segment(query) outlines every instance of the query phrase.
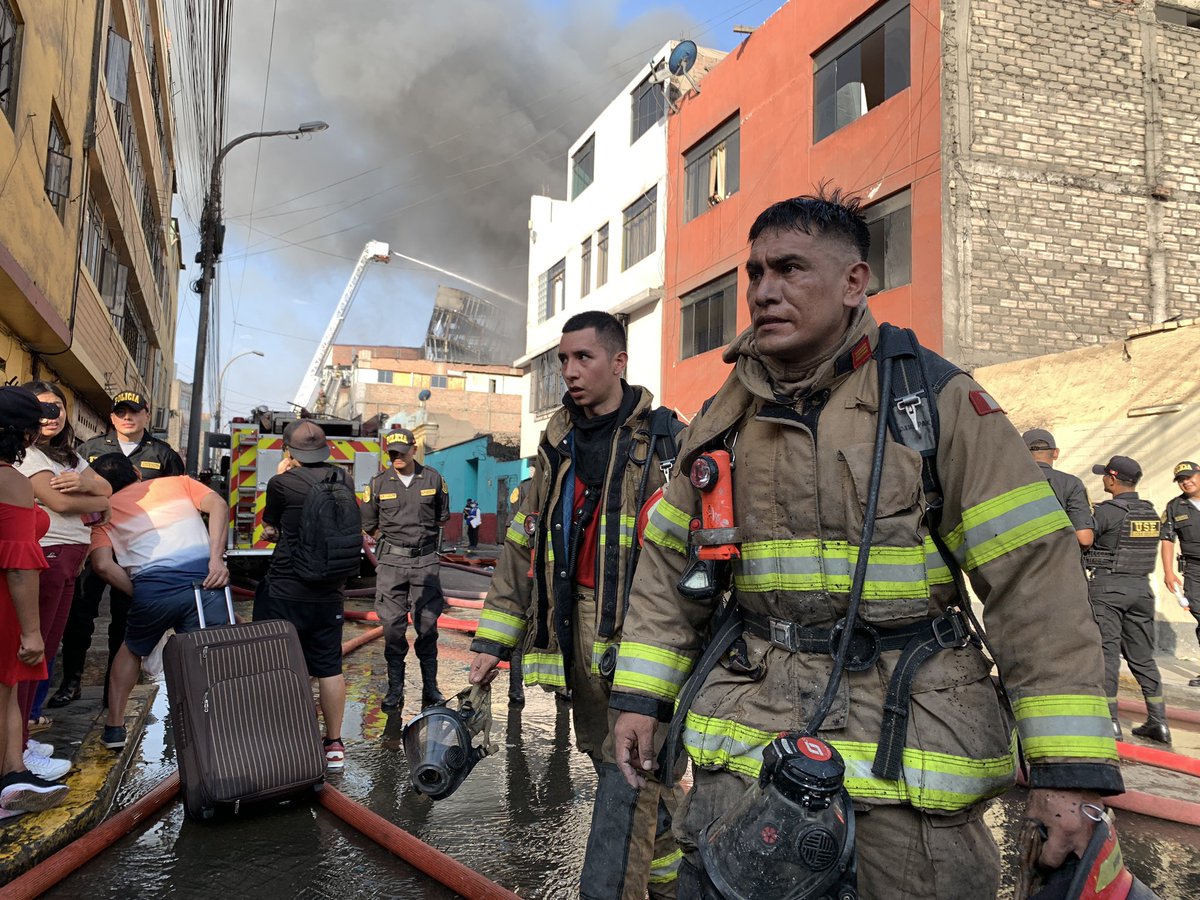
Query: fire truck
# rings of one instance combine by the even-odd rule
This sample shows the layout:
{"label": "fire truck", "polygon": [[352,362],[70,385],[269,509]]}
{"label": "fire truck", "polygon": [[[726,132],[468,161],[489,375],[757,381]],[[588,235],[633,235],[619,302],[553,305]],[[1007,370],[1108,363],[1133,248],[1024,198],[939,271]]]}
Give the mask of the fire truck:
{"label": "fire truck", "polygon": [[357,420],[301,415],[258,409],[249,418],[235,418],[231,424],[229,468],[227,483],[230,514],[227,561],[233,575],[259,579],[265,573],[274,545],[264,540],[262,516],[265,505],[267,481],[275,474],[283,456],[283,431],[292,422],[303,416],[320,425],[327,435],[331,452],[329,462],[342,468],[351,476],[356,494],[361,501],[370,481],[381,469],[381,440],[377,434],[365,435],[362,423]]}

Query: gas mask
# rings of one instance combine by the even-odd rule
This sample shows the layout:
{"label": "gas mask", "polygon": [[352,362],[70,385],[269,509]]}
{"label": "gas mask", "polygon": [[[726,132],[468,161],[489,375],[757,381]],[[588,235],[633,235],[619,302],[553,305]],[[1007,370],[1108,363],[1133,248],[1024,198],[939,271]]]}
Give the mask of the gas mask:
{"label": "gas mask", "polygon": [[443,704],[428,707],[408,722],[403,731],[403,748],[409,764],[411,782],[416,790],[435,800],[445,799],[456,790],[479,760],[498,749],[490,743],[491,707],[490,686],[472,685]]}
{"label": "gas mask", "polygon": [[705,829],[698,845],[706,874],[725,900],[856,900],[855,821],[851,801],[844,787],[845,764],[836,750],[820,739],[791,732],[778,736],[763,750],[763,764],[758,782],[751,786],[734,806]]}

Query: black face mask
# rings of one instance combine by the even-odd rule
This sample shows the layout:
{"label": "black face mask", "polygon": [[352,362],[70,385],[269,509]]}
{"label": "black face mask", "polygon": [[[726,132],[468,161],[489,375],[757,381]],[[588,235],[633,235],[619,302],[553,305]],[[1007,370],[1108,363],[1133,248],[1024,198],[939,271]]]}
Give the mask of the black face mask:
{"label": "black face mask", "polygon": [[632,413],[637,401],[637,392],[622,380],[623,396],[619,408],[610,413],[589,419],[569,395],[564,398],[564,404],[571,416],[575,431],[574,442],[574,459],[577,478],[587,486],[599,486],[603,482],[609,459],[613,435],[619,424],[627,420]]}

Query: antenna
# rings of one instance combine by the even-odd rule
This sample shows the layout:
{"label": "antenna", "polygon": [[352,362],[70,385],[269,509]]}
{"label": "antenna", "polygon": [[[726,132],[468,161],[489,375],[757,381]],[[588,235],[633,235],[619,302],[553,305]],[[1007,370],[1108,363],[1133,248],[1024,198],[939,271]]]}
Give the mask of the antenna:
{"label": "antenna", "polygon": [[672,75],[686,77],[693,90],[700,94],[700,89],[689,73],[698,58],[698,49],[696,43],[690,40],[683,40],[678,43],[672,51],[668,60],[668,68]]}

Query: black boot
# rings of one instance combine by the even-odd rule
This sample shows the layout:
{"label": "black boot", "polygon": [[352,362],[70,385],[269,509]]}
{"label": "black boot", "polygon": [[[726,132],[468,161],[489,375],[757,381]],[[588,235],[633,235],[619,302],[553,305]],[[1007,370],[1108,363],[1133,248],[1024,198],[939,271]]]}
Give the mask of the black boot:
{"label": "black boot", "polygon": [[523,683],[522,658],[519,653],[513,655],[510,661],[508,697],[511,706],[523,706],[525,702],[525,695]]}
{"label": "black boot", "polygon": [[1171,745],[1171,735],[1166,719],[1165,703],[1147,701],[1148,716],[1146,722],[1131,729],[1133,735],[1168,745]]}
{"label": "black boot", "polygon": [[388,661],[388,677],[389,687],[381,706],[382,711],[394,711],[402,708],[404,697],[404,687],[405,665],[403,661],[396,663]]}
{"label": "black boot", "polygon": [[422,709],[445,702],[445,698],[439,689],[437,683],[437,660],[435,658],[430,660],[421,660],[422,690]]}
{"label": "black boot", "polygon": [[80,680],[76,678],[64,679],[57,692],[47,700],[46,705],[51,708],[59,708],[67,705],[81,697],[81,687]]}

